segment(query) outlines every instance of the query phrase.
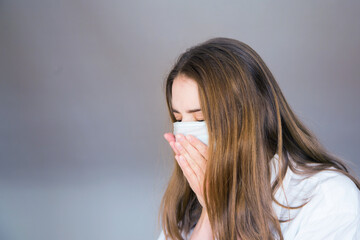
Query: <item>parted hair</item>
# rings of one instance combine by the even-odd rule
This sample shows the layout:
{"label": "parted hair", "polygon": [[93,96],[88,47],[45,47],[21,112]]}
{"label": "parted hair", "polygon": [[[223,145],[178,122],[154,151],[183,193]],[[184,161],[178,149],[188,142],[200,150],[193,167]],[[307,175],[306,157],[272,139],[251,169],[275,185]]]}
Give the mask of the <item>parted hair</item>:
{"label": "parted hair", "polygon": [[[218,240],[255,240],[282,238],[280,223],[287,220],[278,219],[272,206],[273,201],[284,208],[291,209],[303,207],[307,202],[299,206],[281,205],[274,197],[276,190],[281,186],[288,167],[294,172],[308,176],[331,167],[349,177],[360,188],[360,182],[350,174],[343,160],[328,152],[319,142],[313,133],[302,123],[289,106],[271,72],[259,55],[247,44],[231,38],[213,38],[188,49],[180,55],[165,80],[165,90],[167,105],[172,122],[176,121],[172,108],[172,85],[175,78],[182,74],[195,81],[198,86],[200,104],[209,133],[208,157],[204,179],[204,199],[214,238]],[[161,217],[161,225],[167,239],[183,239],[181,232],[188,234],[198,221],[202,208],[175,159],[174,168],[161,202],[158,221]],[[271,185],[271,160],[276,153],[279,158],[278,172],[275,181]]]}

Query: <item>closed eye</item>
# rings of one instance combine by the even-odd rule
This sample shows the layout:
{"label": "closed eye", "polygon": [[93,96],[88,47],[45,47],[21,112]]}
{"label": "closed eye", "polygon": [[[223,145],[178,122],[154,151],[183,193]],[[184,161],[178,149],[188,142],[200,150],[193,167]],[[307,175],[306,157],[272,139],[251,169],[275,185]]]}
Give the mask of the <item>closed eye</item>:
{"label": "closed eye", "polygon": [[[197,120],[197,122],[203,122],[205,120]],[[174,122],[181,122],[181,120],[177,120]]]}

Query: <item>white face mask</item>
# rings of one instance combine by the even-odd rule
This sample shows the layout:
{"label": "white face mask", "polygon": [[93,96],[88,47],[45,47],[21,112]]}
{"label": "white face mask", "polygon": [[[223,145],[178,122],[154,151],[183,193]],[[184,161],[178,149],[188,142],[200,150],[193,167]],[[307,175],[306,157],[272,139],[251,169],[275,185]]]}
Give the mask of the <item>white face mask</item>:
{"label": "white face mask", "polygon": [[192,121],[190,122],[174,122],[173,125],[174,129],[173,133],[174,135],[178,134],[182,134],[185,136],[189,134],[193,136],[194,136],[207,145],[208,145],[208,133],[207,126],[205,121],[200,122],[196,121]]}

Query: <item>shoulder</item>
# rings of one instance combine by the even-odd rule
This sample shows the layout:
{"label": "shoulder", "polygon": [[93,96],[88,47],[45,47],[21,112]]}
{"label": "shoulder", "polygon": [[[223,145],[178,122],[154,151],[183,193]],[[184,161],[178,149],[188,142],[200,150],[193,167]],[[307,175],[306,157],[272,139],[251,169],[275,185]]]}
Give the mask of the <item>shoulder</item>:
{"label": "shoulder", "polygon": [[307,180],[315,186],[313,196],[310,200],[314,202],[311,206],[317,206],[316,212],[322,212],[326,215],[346,214],[350,214],[360,216],[360,192],[356,185],[349,177],[342,173],[337,171],[329,170],[324,170],[315,174]]}
{"label": "shoulder", "polygon": [[299,209],[295,210],[298,214],[293,223],[285,234],[290,239],[298,240],[303,239],[360,239],[360,192],[355,183],[348,177],[344,174],[340,172],[329,170],[323,170],[301,181],[306,188],[311,190],[311,195],[306,205]]}
{"label": "shoulder", "polygon": [[[186,237],[184,232],[181,233],[181,234],[184,239],[190,239],[190,235],[191,235],[194,229],[195,228],[192,228],[187,236]],[[164,232],[164,230],[162,229],[160,234],[157,240],[166,240]]]}
{"label": "shoulder", "polygon": [[165,240],[165,235],[163,230],[161,230],[160,234],[157,240]]}

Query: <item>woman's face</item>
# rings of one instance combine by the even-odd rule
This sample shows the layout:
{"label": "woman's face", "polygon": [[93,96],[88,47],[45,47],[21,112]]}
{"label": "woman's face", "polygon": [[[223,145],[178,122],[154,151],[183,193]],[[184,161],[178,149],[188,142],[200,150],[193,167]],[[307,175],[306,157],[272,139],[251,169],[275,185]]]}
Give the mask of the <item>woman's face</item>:
{"label": "woman's face", "polygon": [[177,121],[187,122],[188,121],[204,121],[203,114],[200,108],[200,103],[198,93],[198,87],[196,82],[190,78],[180,73],[174,80],[172,87],[172,106],[174,115]]}

